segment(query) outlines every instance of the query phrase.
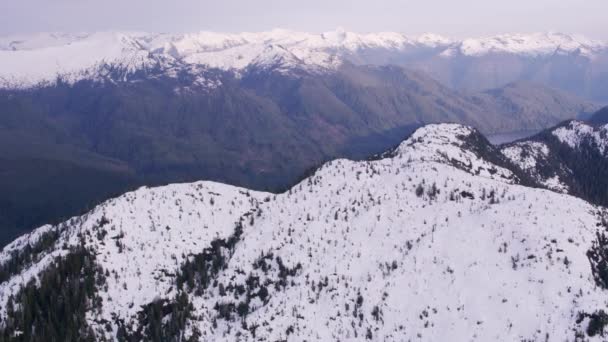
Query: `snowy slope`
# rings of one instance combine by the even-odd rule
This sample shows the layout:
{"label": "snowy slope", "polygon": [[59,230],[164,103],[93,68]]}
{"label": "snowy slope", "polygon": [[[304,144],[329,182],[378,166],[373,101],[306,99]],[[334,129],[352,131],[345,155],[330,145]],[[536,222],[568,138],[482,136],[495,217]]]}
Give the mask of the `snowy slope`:
{"label": "snowy slope", "polygon": [[[167,269],[170,273],[184,261],[184,256],[205,247],[213,239],[225,237],[232,232],[233,226],[240,216],[254,209],[259,201],[270,194],[260,193],[216,183],[200,182],[188,184],[179,184],[156,188],[143,188],[104,203],[82,217],[76,217],[57,227],[44,226],[6,246],[0,255],[0,262],[9,258],[11,251],[21,249],[27,241],[36,241],[42,233],[54,229],[60,230],[62,240],[75,245],[79,244],[79,235],[93,234],[87,242],[96,244],[95,249],[104,268],[120,275],[121,280],[134,286],[128,293],[119,289],[122,283],[115,283],[104,292],[105,298],[112,298],[113,306],[109,309],[122,315],[134,315],[139,307],[128,307],[131,302],[143,303],[150,302],[158,295],[166,292],[170,284],[152,280]],[[17,291],[20,283],[25,282],[57,255],[65,253],[63,248],[41,255],[40,262],[20,277],[0,285],[0,297],[3,304],[9,296]],[[123,243],[120,248],[125,252],[118,252],[118,244],[112,241],[118,237]],[[110,224],[103,224],[104,218],[111,218]],[[140,278],[141,273],[149,279]],[[104,234],[100,240],[98,234]]]}
{"label": "snowy slope", "polygon": [[109,65],[131,72],[142,69],[148,68],[157,63],[157,60],[141,47],[137,34],[104,32],[87,35],[73,36],[37,36],[33,42],[17,40],[0,43],[0,60],[2,67],[0,74],[0,82],[7,86],[26,86],[35,85],[42,82],[53,82],[59,77],[72,82],[81,79],[99,77],[99,73],[103,73],[102,66]]}
{"label": "snowy slope", "polygon": [[[209,182],[143,188],[104,203],[86,215],[72,219],[57,227],[46,226],[6,247],[0,255],[0,263],[7,263],[11,252],[37,240],[44,231],[56,229],[61,233],[54,245],[0,286],[0,309],[28,280],[43,271],[52,256],[68,253],[65,246],[83,243],[96,254],[96,263],[109,275],[98,289],[102,308],[87,312],[87,321],[97,334],[114,340],[121,320],[134,332],[143,324],[137,315],[144,305],[162,299],[171,300],[181,293],[187,293],[193,309],[184,329],[184,337],[200,334],[200,340],[393,340],[454,341],[573,340],[577,334],[584,334],[595,312],[608,304],[604,290],[594,275],[587,254],[596,244],[596,232],[603,231],[603,210],[577,198],[549,191],[521,186],[516,167],[511,169],[474,129],[452,124],[426,125],[382,159],[360,162],[339,159],[326,164],[314,174],[283,194],[272,195]],[[208,284],[179,282],[185,263],[192,262],[216,240],[232,238],[237,241],[233,251],[222,249],[221,267]]]}
{"label": "snowy slope", "polygon": [[[602,165],[608,160],[607,148],[608,142],[608,125],[593,125],[580,121],[573,120],[561,124],[536,136],[509,144],[502,147],[500,152],[508,158],[537,181],[550,189],[560,192],[583,196],[584,194],[572,188],[575,184],[579,188],[580,179],[590,176],[577,173],[586,169],[602,169]],[[598,182],[597,187],[602,187]]]}
{"label": "snowy slope", "polygon": [[70,34],[47,33],[0,37],[0,84],[4,87],[29,87],[44,82],[53,82],[59,77],[67,81],[98,77],[101,67],[105,65],[115,66],[129,73],[154,66],[168,72],[176,68],[191,70],[193,66],[202,66],[237,72],[254,65],[278,64],[282,72],[288,72],[292,67],[318,72],[335,68],[345,60],[367,63],[371,62],[370,51],[377,54],[394,53],[399,61],[422,53],[446,57],[458,55],[479,56],[491,53],[506,53],[527,56],[551,55],[558,52],[569,53],[577,52],[590,58],[607,48],[605,44],[582,37],[554,33],[522,35],[504,35],[480,39],[470,39],[455,41],[433,34],[427,34],[415,37],[389,32],[359,34],[339,29],[335,31],[316,34],[276,29],[268,32],[232,34],[205,32],[178,35],[123,32],[105,32],[90,34]]}
{"label": "snowy slope", "polygon": [[502,153],[524,171],[528,172],[531,176],[546,187],[553,190],[564,193],[568,193],[569,188],[560,177],[560,172],[569,174],[570,172],[567,168],[555,169],[551,170],[552,174],[550,176],[544,175],[541,168],[549,163],[550,153],[549,147],[544,142],[528,141],[521,141],[503,148]]}
{"label": "snowy slope", "polygon": [[572,148],[577,148],[586,143],[593,147],[598,152],[602,155],[606,155],[606,150],[608,143],[607,136],[608,138],[608,125],[603,125],[596,127],[590,125],[579,121],[570,121],[567,125],[559,127],[553,130],[552,129],[552,134],[559,139],[559,141],[567,145]]}

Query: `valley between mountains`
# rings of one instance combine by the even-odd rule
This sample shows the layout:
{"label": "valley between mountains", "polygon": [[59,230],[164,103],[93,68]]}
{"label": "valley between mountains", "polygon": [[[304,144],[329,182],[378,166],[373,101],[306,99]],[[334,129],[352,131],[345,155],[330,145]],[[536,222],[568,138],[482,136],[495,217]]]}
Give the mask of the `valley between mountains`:
{"label": "valley between mountains", "polygon": [[585,155],[591,150],[606,161],[606,125],[571,121],[537,136],[500,147],[492,146],[476,128],[457,124],[432,124],[423,126],[395,148],[366,161],[339,159],[322,164],[315,172],[283,193],[275,194],[211,182],[200,182],[139,189],[106,201],[85,214],[56,225],[45,225],[11,243],[0,252],[0,341],[86,340],[95,341],[303,341],[326,340],[470,341],[605,340],[608,298],[608,214],[603,206],[605,197],[598,197],[568,157]]}

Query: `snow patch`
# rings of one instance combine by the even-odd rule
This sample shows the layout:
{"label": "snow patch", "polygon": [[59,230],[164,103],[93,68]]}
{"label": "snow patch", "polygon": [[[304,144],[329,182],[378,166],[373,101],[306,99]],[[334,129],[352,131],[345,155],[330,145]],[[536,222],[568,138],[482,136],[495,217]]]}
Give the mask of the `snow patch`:
{"label": "snow patch", "polygon": [[590,142],[601,154],[605,154],[608,143],[608,125],[602,126],[595,128],[592,126],[579,121],[571,121],[566,125],[558,128],[552,131],[552,134],[562,142],[572,148],[577,148],[584,142]]}

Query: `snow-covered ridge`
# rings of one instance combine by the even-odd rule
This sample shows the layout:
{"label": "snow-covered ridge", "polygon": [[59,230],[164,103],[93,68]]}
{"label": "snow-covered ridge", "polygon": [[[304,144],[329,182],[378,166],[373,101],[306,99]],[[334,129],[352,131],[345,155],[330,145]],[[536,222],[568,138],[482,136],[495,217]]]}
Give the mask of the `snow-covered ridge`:
{"label": "snow-covered ridge", "polygon": [[471,146],[471,138],[480,135],[478,131],[471,127],[458,124],[429,124],[415,131],[412,136],[402,143],[397,149],[399,156],[409,161],[428,162],[435,162],[452,165],[479,176],[513,183],[516,179],[515,175],[509,170],[500,166],[492,164],[479,156],[475,150],[475,146]]}
{"label": "snow-covered ridge", "polygon": [[29,86],[44,82],[54,82],[59,76],[67,81],[75,81],[81,79],[98,77],[106,64],[132,72],[150,67],[158,63],[161,56],[154,56],[141,46],[141,36],[134,34],[104,32],[86,35],[37,35],[34,41],[5,39],[0,45],[5,48],[0,50],[0,85],[9,86]]}
{"label": "snow-covered ridge", "polygon": [[154,34],[127,32],[102,32],[90,34],[72,34],[46,33],[0,37],[0,86],[31,86],[41,82],[53,82],[58,76],[72,81],[88,77],[104,64],[117,65],[129,71],[157,65],[167,70],[178,65],[186,69],[194,65],[216,68],[238,72],[252,65],[269,65],[276,66],[283,71],[296,67],[314,71],[331,69],[340,65],[344,60],[365,58],[358,53],[371,50],[399,54],[417,53],[422,50],[445,57],[455,55],[478,56],[490,53],[507,53],[533,56],[576,52],[589,57],[606,48],[606,44],[579,36],[553,33],[504,35],[479,39],[453,40],[432,33],[415,37],[393,32],[359,34],[340,29],[318,34],[276,29],[266,32],[233,34],[229,33],[204,32],[184,34]]}
{"label": "snow-covered ridge", "polygon": [[[95,261],[108,276],[99,288],[100,309],[87,311],[87,323],[98,336],[115,341],[119,319],[135,330],[141,323],[137,314],[144,305],[159,299],[172,300],[179,293],[186,292],[194,310],[183,330],[186,338],[199,331],[201,341],[308,340],[408,340],[499,341],[555,339],[572,341],[590,325],[591,316],[580,315],[593,313],[607,306],[605,291],[595,282],[587,252],[594,247],[602,210],[572,196],[520,186],[480,169],[501,169],[476,153],[471,141],[477,133],[469,127],[447,124],[423,126],[386,158],[361,162],[337,160],[325,164],[316,173],[282,194],[269,194],[208,182],[139,189],[102,204],[84,216],[69,220],[61,229],[60,239],[36,261],[0,285],[0,311],[4,310],[7,298],[40,274],[53,257],[69,252],[62,246],[83,243],[96,255]],[[175,285],[183,264],[210,246],[211,242],[234,234],[236,222],[244,222],[242,234],[208,287],[196,289]],[[34,243],[40,236],[38,232],[9,246],[10,251],[20,247],[29,239]],[[0,253],[0,260],[7,260],[7,249]],[[590,339],[603,340],[598,334]],[[466,170],[460,164],[473,166]]]}
{"label": "snow-covered ridge", "polygon": [[549,33],[517,34],[508,34],[479,39],[465,39],[457,47],[463,55],[477,56],[492,53],[506,53],[530,55],[535,56],[558,53],[567,53],[578,52],[583,55],[587,56],[591,56],[601,50],[606,48],[606,44],[600,41],[592,40],[580,35],[569,35],[561,33]]}

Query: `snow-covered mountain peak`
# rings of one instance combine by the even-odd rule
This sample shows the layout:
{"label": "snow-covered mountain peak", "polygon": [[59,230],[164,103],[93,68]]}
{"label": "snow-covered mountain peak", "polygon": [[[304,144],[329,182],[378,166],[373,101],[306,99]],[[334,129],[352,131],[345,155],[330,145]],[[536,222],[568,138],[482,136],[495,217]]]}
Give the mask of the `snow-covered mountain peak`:
{"label": "snow-covered mountain peak", "polygon": [[425,162],[432,161],[451,165],[467,172],[477,175],[511,183],[516,182],[518,179],[513,172],[502,166],[502,161],[487,157],[497,153],[485,138],[474,128],[458,124],[429,124],[418,129],[407,140],[400,144],[395,153],[401,158],[411,161],[420,161]]}
{"label": "snow-covered mountain peak", "polygon": [[288,73],[298,66],[303,67],[306,63],[299,58],[294,54],[280,45],[276,44],[270,44],[263,47],[263,51],[250,62],[249,65],[255,67],[259,67],[263,69],[273,69],[279,72]]}
{"label": "snow-covered mountain peak", "polygon": [[426,150],[419,156],[422,158],[434,155],[433,151],[444,153],[448,150],[454,148],[462,149],[465,144],[465,140],[473,134],[478,134],[474,128],[458,124],[441,123],[443,124],[432,124],[426,125],[418,129],[405,141],[399,145],[397,152],[401,154],[409,153],[412,151],[420,148]]}
{"label": "snow-covered mountain peak", "polygon": [[581,51],[588,54],[602,48],[607,46],[599,41],[594,41],[578,35],[569,35],[561,33],[550,32],[546,33],[520,34],[505,34],[479,39],[466,39],[460,43],[459,49],[463,55],[476,56],[492,53],[504,53],[528,55],[539,55],[552,54],[558,51],[572,52],[577,51]]}
{"label": "snow-covered mountain peak", "polygon": [[402,145],[403,146],[407,146],[416,143],[427,145],[457,145],[462,146],[463,139],[478,132],[472,127],[459,124],[449,123],[441,123],[439,124],[428,124],[416,130]]}
{"label": "snow-covered mountain peak", "polygon": [[[49,42],[37,42],[35,48],[26,48],[15,50],[0,50],[0,85],[11,87],[24,87],[33,86],[45,82],[53,82],[59,78],[71,82],[86,78],[98,78],[102,76],[99,71],[105,65],[133,72],[147,68],[157,63],[161,56],[152,56],[142,43],[141,34],[118,32],[98,32],[93,34],[73,36],[66,38],[62,36],[51,36],[57,40]],[[170,56],[162,56],[162,58],[170,58]],[[28,46],[25,42],[22,46]]]}

